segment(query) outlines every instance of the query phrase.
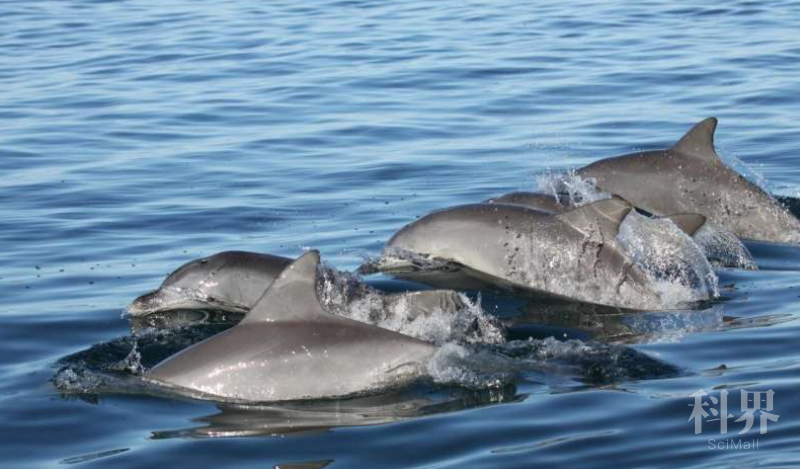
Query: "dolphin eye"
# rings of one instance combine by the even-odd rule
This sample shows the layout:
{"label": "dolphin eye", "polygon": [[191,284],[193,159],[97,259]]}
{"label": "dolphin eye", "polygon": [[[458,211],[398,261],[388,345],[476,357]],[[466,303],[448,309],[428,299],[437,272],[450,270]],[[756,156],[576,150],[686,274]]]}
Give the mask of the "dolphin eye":
{"label": "dolphin eye", "polygon": [[208,263],[208,259],[201,259],[200,262],[200,264],[206,264]]}

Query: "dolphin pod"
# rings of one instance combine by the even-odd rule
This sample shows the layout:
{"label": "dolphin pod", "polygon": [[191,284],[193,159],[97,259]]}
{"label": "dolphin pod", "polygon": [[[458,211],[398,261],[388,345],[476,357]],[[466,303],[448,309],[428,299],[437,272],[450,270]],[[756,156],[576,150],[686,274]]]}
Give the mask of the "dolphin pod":
{"label": "dolphin pod", "polygon": [[[405,279],[450,289],[498,289],[517,294],[639,310],[661,309],[663,292],[635,256],[651,251],[626,245],[622,230],[624,220],[650,220],[635,209],[670,220],[684,239],[692,236],[707,257],[724,265],[750,269],[749,254],[739,239],[800,244],[800,222],[772,197],[721,162],[714,149],[713,136],[717,121],[710,117],[695,126],[671,148],[604,159],[577,170],[575,174],[613,197],[578,206],[553,195],[517,191],[480,203],[446,208],[425,216],[402,228],[386,244],[383,257],[364,273],[378,271]],[[294,261],[282,257],[238,251],[227,251],[184,264],[165,279],[160,288],[136,299],[127,309],[134,317],[180,309],[213,309],[246,314],[237,325],[171,356],[145,373],[146,379],[192,396],[227,401],[273,401],[343,397],[403,385],[425,374],[426,365],[438,350],[434,344],[336,314],[317,292],[321,271],[318,251],[310,251]],[[453,310],[463,306],[454,290],[382,295],[377,308],[390,309],[395,302],[409,303],[408,314],[418,314],[435,309]],[[731,258],[715,250],[720,242],[739,246],[733,250],[746,254],[745,260]],[[655,242],[651,235],[643,243]]]}
{"label": "dolphin pod", "polygon": [[341,397],[359,394],[371,390],[401,385],[419,377],[436,349],[433,345],[398,333],[328,313],[320,303],[316,290],[319,261],[318,251],[309,251],[284,269],[243,320],[237,325],[166,359],[146,373],[146,379],[186,391],[198,397],[240,401],[273,401]]}
{"label": "dolphin pod", "polygon": [[746,240],[782,243],[800,243],[800,221],[769,194],[724,164],[714,149],[714,134],[717,124],[717,118],[708,118],[697,124],[673,146],[667,149],[641,152],[603,159],[577,170],[576,174],[585,179],[593,179],[598,189],[623,197],[636,206],[656,215],[669,215],[677,213],[700,213],[716,225]]}

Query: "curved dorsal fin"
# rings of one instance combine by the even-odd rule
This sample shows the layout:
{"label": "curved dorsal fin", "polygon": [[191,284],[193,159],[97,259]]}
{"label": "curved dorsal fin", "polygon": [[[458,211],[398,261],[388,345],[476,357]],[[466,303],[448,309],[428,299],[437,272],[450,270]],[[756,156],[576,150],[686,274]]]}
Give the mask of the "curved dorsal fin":
{"label": "curved dorsal fin", "polygon": [[303,255],[286,267],[256,303],[240,324],[259,322],[270,322],[292,320],[313,320],[327,317],[328,313],[323,309],[319,301],[316,290],[317,280],[317,269],[320,262],[319,251],[311,250]]}
{"label": "curved dorsal fin", "polygon": [[557,217],[579,231],[586,235],[590,235],[599,228],[604,237],[614,238],[618,233],[619,227],[624,219],[633,208],[631,204],[620,197],[615,196],[610,199],[606,199],[591,203],[561,214]]}
{"label": "curved dorsal fin", "polygon": [[676,226],[688,235],[691,236],[706,223],[706,218],[704,215],[687,213],[688,214],[678,214],[661,217],[662,218],[671,220]]}
{"label": "curved dorsal fin", "polygon": [[718,122],[716,118],[711,117],[704,120],[692,127],[671,149],[678,153],[684,154],[708,161],[717,161],[719,158],[714,148],[714,133]]}

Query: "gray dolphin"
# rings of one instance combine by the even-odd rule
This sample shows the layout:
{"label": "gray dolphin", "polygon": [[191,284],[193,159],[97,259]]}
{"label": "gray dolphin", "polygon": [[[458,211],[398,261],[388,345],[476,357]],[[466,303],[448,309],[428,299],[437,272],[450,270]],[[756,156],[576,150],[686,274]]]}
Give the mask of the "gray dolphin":
{"label": "gray dolphin", "polygon": [[664,150],[646,151],[600,160],[576,171],[577,175],[585,179],[593,179],[599,189],[623,197],[634,205],[657,215],[669,215],[679,213],[699,213],[709,218],[711,222],[743,239],[759,241],[786,243],[800,243],[800,221],[769,194],[724,164],[715,151],[713,139],[717,123],[717,118],[708,118],[697,124],[672,147]]}
{"label": "gray dolphin", "polygon": [[[705,216],[694,213],[684,213],[658,217],[671,220],[677,227],[688,235],[694,240],[711,263],[717,266],[739,268],[749,270],[756,270],[757,266],[746,246],[733,234],[710,223]],[[501,203],[525,206],[543,212],[556,214],[564,212],[574,208],[568,199],[561,199],[549,194],[521,191],[508,193],[485,201],[484,203],[496,204]]]}
{"label": "gray dolphin", "polygon": [[318,251],[309,251],[285,269],[241,322],[233,327],[170,357],[145,374],[146,379],[172,386],[193,396],[213,399],[258,402],[343,397],[405,384],[423,374],[427,362],[437,349],[432,345],[401,334],[330,314],[323,309],[316,292],[319,258]]}
{"label": "gray dolphin", "polygon": [[633,264],[616,241],[620,223],[633,207],[619,197],[600,201],[556,215],[540,212],[523,206],[507,204],[478,204],[459,206],[432,213],[406,226],[393,236],[386,245],[384,260],[377,264],[378,269],[398,277],[439,286],[481,288],[487,285],[503,288],[524,290],[569,298],[591,303],[645,310],[658,309],[661,305],[660,297],[645,273]]}
{"label": "gray dolphin", "polygon": [[[227,251],[186,263],[173,272],[156,291],[140,296],[127,308],[134,320],[143,320],[142,327],[153,327],[166,328],[201,322],[238,320],[240,315],[249,312],[278,275],[292,261],[287,258],[251,252]],[[430,290],[410,292],[384,293],[360,282],[351,282],[343,288],[339,297],[324,296],[326,307],[340,307],[346,310],[359,301],[371,298],[381,300],[376,302],[366,301],[370,317],[385,317],[389,312],[402,310],[403,314],[412,319],[420,315],[428,316],[437,312],[454,313],[466,307],[456,292],[449,290]],[[220,311],[236,313],[236,317],[189,314],[177,314],[177,310],[187,310]],[[330,279],[335,282],[336,275],[334,271],[329,271]]]}
{"label": "gray dolphin", "polygon": [[138,297],[126,310],[133,316],[143,316],[148,314],[178,309],[212,309],[240,313],[248,312],[283,269],[291,263],[291,259],[272,255],[240,251],[226,251],[186,263],[170,274],[157,290]]}

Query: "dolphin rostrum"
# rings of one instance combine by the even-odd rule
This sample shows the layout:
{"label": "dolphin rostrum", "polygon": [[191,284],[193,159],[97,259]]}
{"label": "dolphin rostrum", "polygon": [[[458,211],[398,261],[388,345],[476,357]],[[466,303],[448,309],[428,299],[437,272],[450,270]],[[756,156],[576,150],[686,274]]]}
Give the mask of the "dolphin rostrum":
{"label": "dolphin rostrum", "polygon": [[641,152],[600,160],[576,171],[576,175],[584,179],[593,179],[598,189],[623,197],[634,205],[656,215],[670,215],[678,213],[698,213],[704,215],[714,224],[746,240],[786,243],[800,243],[800,221],[769,194],[724,164],[714,149],[714,134],[717,124],[717,118],[708,118],[697,124],[673,146],[667,149]]}
{"label": "dolphin rostrum", "polygon": [[240,251],[226,251],[186,263],[170,274],[157,290],[138,297],[126,310],[133,316],[139,316],[176,309],[211,309],[239,313],[248,312],[283,269],[291,263],[291,259],[272,255]]}
{"label": "dolphin rostrum", "polygon": [[512,204],[475,204],[454,207],[432,213],[406,226],[393,236],[386,245],[384,260],[376,268],[398,277],[444,287],[480,288],[487,285],[514,290],[521,290],[611,306],[649,310],[661,307],[660,296],[647,275],[632,263],[616,240],[620,224],[632,208],[625,200],[614,198],[599,201],[559,214],[551,214]]}
{"label": "dolphin rostrum", "polygon": [[406,384],[424,373],[426,364],[436,350],[433,345],[395,332],[330,314],[323,309],[316,292],[319,258],[318,251],[309,251],[285,269],[241,322],[233,327],[168,358],[145,374],[149,380],[175,387],[177,391],[211,399],[258,402],[343,397]]}

